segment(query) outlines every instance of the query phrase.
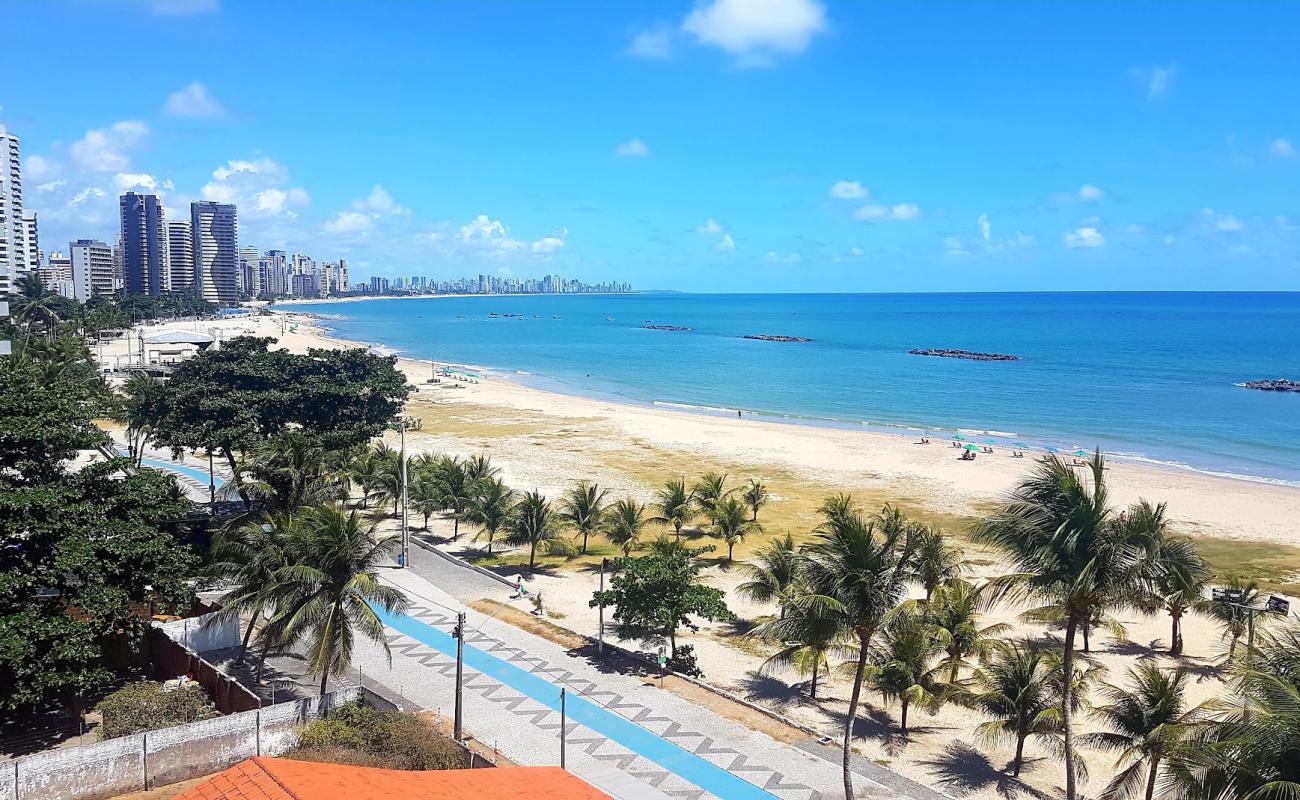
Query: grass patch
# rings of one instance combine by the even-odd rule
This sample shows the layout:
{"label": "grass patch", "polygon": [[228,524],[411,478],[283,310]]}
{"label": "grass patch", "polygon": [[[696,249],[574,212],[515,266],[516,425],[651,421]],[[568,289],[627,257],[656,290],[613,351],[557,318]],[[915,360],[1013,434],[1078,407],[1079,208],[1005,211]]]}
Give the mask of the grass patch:
{"label": "grass patch", "polygon": [[1195,537],[1197,547],[1216,577],[1223,578],[1230,574],[1256,580],[1268,591],[1280,591],[1294,596],[1300,593],[1300,547],[1256,540],[1226,539],[1207,537]]}
{"label": "grass patch", "polygon": [[590,641],[586,637],[508,605],[502,605],[499,600],[481,599],[467,603],[471,608],[546,639],[568,649],[578,649],[590,645]]}

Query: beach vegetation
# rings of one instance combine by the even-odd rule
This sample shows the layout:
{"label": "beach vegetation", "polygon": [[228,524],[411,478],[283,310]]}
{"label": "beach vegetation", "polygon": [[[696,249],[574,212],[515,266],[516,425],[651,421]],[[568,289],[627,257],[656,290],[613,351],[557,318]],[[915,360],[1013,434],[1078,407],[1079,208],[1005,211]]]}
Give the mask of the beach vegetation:
{"label": "beach vegetation", "polygon": [[243,664],[253,631],[260,620],[274,616],[274,593],[280,582],[283,570],[291,564],[289,550],[296,537],[296,530],[300,517],[296,510],[265,514],[261,518],[226,527],[218,533],[213,542],[205,577],[209,584],[222,587],[221,607],[207,623],[213,625],[233,619],[237,621],[247,615],[248,619],[236,660],[237,664]]}
{"label": "beach vegetation", "polygon": [[710,533],[723,541],[727,547],[727,562],[732,562],[735,544],[742,542],[749,534],[763,531],[760,523],[751,518],[743,501],[734,496],[726,496],[717,501],[708,515]]}
{"label": "beach vegetation", "polygon": [[975,728],[976,738],[986,746],[994,746],[1009,742],[1014,744],[1014,757],[1010,766],[1012,775],[1019,778],[1024,760],[1024,744],[1031,737],[1050,752],[1059,753],[1062,747],[1062,725],[1059,670],[1060,660],[1052,655],[1046,647],[1030,641],[1004,641],[994,643],[989,660],[975,671],[967,684],[955,687],[952,697],[953,702],[973,709],[992,719]]}
{"label": "beach vegetation", "polygon": [[1099,687],[1102,702],[1093,704],[1090,712],[1105,724],[1106,730],[1090,733],[1080,738],[1083,745],[1119,753],[1115,766],[1118,771],[1099,796],[1106,800],[1123,800],[1135,796],[1141,787],[1145,787],[1144,800],[1153,800],[1162,761],[1178,747],[1188,719],[1188,704],[1186,696],[1186,672],[1181,669],[1165,670],[1148,659],[1129,669],[1127,684],[1122,686],[1106,684]]}
{"label": "beach vegetation", "polygon": [[800,677],[809,677],[809,699],[816,701],[819,676],[824,675],[830,668],[830,659],[845,660],[853,657],[852,637],[842,624],[836,608],[818,598],[806,596],[803,585],[795,582],[784,592],[780,616],[764,618],[749,634],[757,640],[778,646],[778,650],[766,658],[759,670],[761,674],[768,674],[781,669],[793,668]]}
{"label": "beach vegetation", "polygon": [[943,680],[943,666],[934,664],[937,656],[943,652],[942,645],[922,613],[914,608],[901,607],[890,614],[882,632],[882,639],[874,648],[869,673],[871,683],[887,703],[897,701],[900,705],[900,733],[905,736],[908,732],[908,713],[911,706],[922,707],[932,714],[937,713],[946,696],[946,685]]}
{"label": "beach vegetation", "polygon": [[988,584],[977,585],[959,578],[955,578],[934,590],[933,596],[918,606],[923,620],[928,625],[937,645],[943,653],[941,668],[945,671],[947,683],[955,685],[959,682],[961,670],[973,667],[971,658],[983,663],[990,656],[996,643],[1010,632],[1011,626],[1005,623],[981,624],[982,612],[989,606]]}
{"label": "beach vegetation", "polygon": [[1204,613],[1218,624],[1221,630],[1221,639],[1228,643],[1227,658],[1236,657],[1238,644],[1248,634],[1252,615],[1248,608],[1256,609],[1253,621],[1257,627],[1265,625],[1269,620],[1269,616],[1257,612],[1263,605],[1263,595],[1258,581],[1233,575],[1225,581],[1225,588],[1240,593],[1240,600],[1234,604],[1203,601],[1198,606]]}
{"label": "beach vegetation", "polygon": [[101,739],[106,740],[152,731],[219,716],[218,712],[202,686],[193,682],[165,689],[161,682],[141,681],[129,684],[109,694],[96,705],[102,716],[102,723],[99,729]]}
{"label": "beach vegetation", "polygon": [[733,493],[735,488],[726,488],[727,474],[712,472],[705,472],[692,488],[691,497],[699,515],[709,518],[718,503]]}
{"label": "beach vegetation", "polygon": [[701,582],[698,555],[713,548],[692,548],[664,539],[654,544],[646,555],[620,559],[609,589],[593,593],[590,607],[601,605],[614,608],[613,618],[619,623],[619,638],[657,639],[669,642],[669,658],[678,658],[677,631],[684,627],[692,631],[698,631],[697,619],[712,621],[729,621],[736,618],[725,603],[725,592]]}
{"label": "beach vegetation", "polygon": [[560,518],[578,532],[582,537],[581,554],[587,554],[589,536],[604,529],[608,490],[592,482],[582,481],[573,487],[561,500]]}
{"label": "beach vegetation", "polygon": [[493,553],[494,540],[499,532],[509,524],[517,495],[501,480],[495,476],[484,478],[475,482],[473,500],[466,517],[470,522],[480,525],[482,529],[479,535],[487,540],[487,552],[489,556]]}
{"label": "beach vegetation", "polygon": [[507,525],[506,542],[515,546],[527,546],[529,550],[528,568],[531,573],[535,568],[536,556],[539,549],[546,553],[566,555],[576,551],[573,543],[564,538],[561,523],[550,502],[536,490],[524,493],[513,508]]}
{"label": "beach vegetation", "polygon": [[654,504],[655,514],[650,521],[660,524],[672,526],[676,537],[680,538],[683,527],[691,522],[695,514],[691,491],[686,486],[685,479],[680,477],[666,481],[657,491]]}
{"label": "beach vegetation", "polygon": [[617,501],[610,507],[605,518],[604,534],[609,541],[622,549],[624,558],[629,557],[633,549],[637,548],[641,537],[649,521],[646,516],[646,505],[631,499],[625,498]]}
{"label": "beach vegetation", "polygon": [[742,492],[742,499],[751,512],[751,521],[756,523],[759,511],[769,502],[771,495],[766,484],[757,479],[751,478]]}
{"label": "beach vegetation", "polygon": [[781,536],[774,537],[747,562],[739,566],[748,579],[736,587],[736,592],[739,596],[752,602],[777,604],[779,615],[784,618],[799,588],[800,566],[800,553],[791,534],[787,532]]}
{"label": "beach vegetation", "polygon": [[920,525],[918,532],[917,579],[925,591],[925,599],[929,600],[937,588],[960,577],[964,571],[964,556],[960,548],[952,544],[939,528],[930,526]]}

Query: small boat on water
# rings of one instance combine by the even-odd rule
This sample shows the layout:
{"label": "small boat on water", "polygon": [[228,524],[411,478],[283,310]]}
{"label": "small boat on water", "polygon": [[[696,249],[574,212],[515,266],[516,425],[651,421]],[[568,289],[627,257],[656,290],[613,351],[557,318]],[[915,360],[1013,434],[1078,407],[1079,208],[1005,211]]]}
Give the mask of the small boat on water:
{"label": "small boat on water", "polygon": [[541,318],[540,315],[536,314],[534,314],[533,317],[535,319],[539,319]]}
{"label": "small boat on water", "polygon": [[464,319],[466,318],[464,314],[459,314],[461,315],[457,315],[457,319]]}
{"label": "small boat on water", "polygon": [[562,318],[558,315],[553,315],[552,319],[556,320],[560,320]]}
{"label": "small boat on water", "polygon": [[607,316],[607,321],[613,321],[616,319],[612,316]]}
{"label": "small boat on water", "polygon": [[488,314],[489,318],[498,318],[498,314],[496,312],[492,312]]}

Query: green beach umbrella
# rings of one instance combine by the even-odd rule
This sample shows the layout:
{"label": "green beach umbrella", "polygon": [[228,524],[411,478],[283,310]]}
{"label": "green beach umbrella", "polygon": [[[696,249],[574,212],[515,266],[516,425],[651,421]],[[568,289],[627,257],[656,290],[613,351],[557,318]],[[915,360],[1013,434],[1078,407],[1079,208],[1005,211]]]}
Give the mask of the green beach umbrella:
{"label": "green beach umbrella", "polygon": [[961,434],[957,434],[952,437],[953,440],[960,441],[966,441],[965,437]]}
{"label": "green beach umbrella", "polygon": [[1079,449],[1075,451],[1074,450],[1073,455],[1078,456],[1083,456],[1085,457],[1091,455],[1087,450]]}
{"label": "green beach umbrella", "polygon": [[963,449],[974,452],[979,450],[979,447],[973,444],[967,444]]}
{"label": "green beach umbrella", "polygon": [[992,445],[999,444],[993,439],[985,439],[984,442],[985,444]]}

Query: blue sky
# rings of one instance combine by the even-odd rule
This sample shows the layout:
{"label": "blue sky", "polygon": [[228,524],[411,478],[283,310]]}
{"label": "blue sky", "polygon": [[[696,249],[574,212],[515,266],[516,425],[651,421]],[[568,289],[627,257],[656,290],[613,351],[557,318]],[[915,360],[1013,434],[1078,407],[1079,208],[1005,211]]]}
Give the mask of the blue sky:
{"label": "blue sky", "polygon": [[71,237],[116,235],[116,197],[124,187],[156,187],[172,210],[199,196],[238,202],[242,244],[351,259],[354,275],[559,274],[593,280],[619,277],[645,288],[759,291],[914,291],[1098,289],[1300,289],[1300,3],[959,3],[724,0],[592,3],[258,3],[233,0],[18,0],[5,10],[10,78],[0,85],[0,120],[23,140],[27,205],[40,213],[43,249],[63,249]]}

